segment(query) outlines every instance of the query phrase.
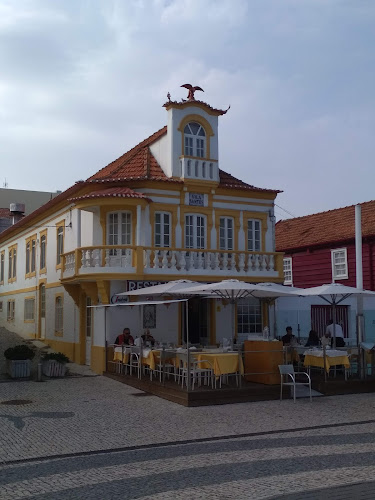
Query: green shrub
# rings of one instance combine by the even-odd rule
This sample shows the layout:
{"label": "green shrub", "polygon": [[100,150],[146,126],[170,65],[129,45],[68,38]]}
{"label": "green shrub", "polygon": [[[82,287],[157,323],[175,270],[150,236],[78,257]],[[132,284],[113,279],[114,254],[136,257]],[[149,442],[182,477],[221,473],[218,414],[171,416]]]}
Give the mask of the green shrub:
{"label": "green shrub", "polygon": [[52,352],[50,353],[46,353],[43,357],[43,361],[54,360],[61,363],[66,363],[70,362],[69,358],[66,355],[61,352]]}
{"label": "green shrub", "polygon": [[25,344],[21,344],[23,345],[19,345],[6,349],[4,353],[5,358],[9,360],[31,360],[34,358],[35,354],[34,350]]}

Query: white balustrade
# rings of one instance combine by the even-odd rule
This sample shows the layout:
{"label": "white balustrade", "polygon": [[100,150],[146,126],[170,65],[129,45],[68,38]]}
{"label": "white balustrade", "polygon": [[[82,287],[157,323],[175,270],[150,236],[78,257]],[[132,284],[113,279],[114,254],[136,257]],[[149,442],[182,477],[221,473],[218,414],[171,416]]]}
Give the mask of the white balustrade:
{"label": "white balustrade", "polygon": [[[144,274],[170,275],[175,274],[183,276],[187,274],[206,275],[227,277],[246,276],[252,277],[259,276],[278,276],[278,272],[275,268],[275,255],[270,253],[228,252],[229,251],[195,249],[173,250],[165,248],[156,249],[152,248],[144,248],[143,255],[143,266]],[[137,273],[133,262],[133,249],[128,247],[119,248],[102,247],[98,248],[82,248],[80,261],[79,272],[86,274],[93,272],[113,272],[127,272],[133,274]],[[64,275],[69,276],[74,274],[76,266],[75,251],[65,254],[65,260]]]}
{"label": "white balustrade", "polygon": [[274,263],[274,256],[265,254],[256,254],[234,253],[215,251],[208,251],[196,249],[183,250],[179,251],[174,250],[160,249],[156,250],[146,249],[145,253],[144,268],[145,272],[149,271],[156,272],[158,269],[160,272],[172,270],[182,273],[197,271],[205,271],[205,273],[216,275],[227,274],[256,275],[256,273],[262,273],[275,272]]}

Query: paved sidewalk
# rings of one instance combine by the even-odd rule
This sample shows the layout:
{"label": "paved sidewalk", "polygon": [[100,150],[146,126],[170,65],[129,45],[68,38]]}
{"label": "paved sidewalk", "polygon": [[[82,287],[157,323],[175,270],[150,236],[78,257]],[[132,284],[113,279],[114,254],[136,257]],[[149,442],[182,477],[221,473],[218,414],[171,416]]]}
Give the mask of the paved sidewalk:
{"label": "paved sidewalk", "polygon": [[[142,392],[108,378],[99,376],[57,379],[40,382],[4,382],[0,384],[0,461],[4,462],[28,458],[159,443],[272,431],[342,423],[367,421],[374,418],[375,394],[367,394],[314,398],[313,402],[303,399],[294,404],[291,400],[247,403],[209,407],[187,408]],[[14,400],[27,400],[23,405],[8,404]]]}

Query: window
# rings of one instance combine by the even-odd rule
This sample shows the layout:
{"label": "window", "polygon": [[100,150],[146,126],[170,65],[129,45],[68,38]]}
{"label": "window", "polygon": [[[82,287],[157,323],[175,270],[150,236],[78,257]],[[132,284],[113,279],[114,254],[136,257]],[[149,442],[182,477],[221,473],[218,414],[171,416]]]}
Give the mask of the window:
{"label": "window", "polygon": [[15,316],[15,301],[13,300],[9,300],[7,303],[7,320],[10,321],[14,320]]}
{"label": "window", "polygon": [[90,297],[87,297],[86,300],[86,337],[91,338],[92,336],[92,306],[91,308],[92,302]]}
{"label": "window", "polygon": [[36,235],[29,237],[26,241],[26,247],[25,258],[26,260],[25,265],[26,277],[28,277],[35,276],[36,256]]}
{"label": "window", "polygon": [[291,285],[293,284],[292,273],[292,258],[284,258],[283,260],[284,280],[284,284],[287,285]]}
{"label": "window", "polygon": [[219,236],[219,244],[220,250],[233,250],[233,229],[234,225],[233,223],[233,219],[228,217],[220,217]]}
{"label": "window", "polygon": [[193,156],[201,158],[205,157],[206,136],[204,128],[198,123],[194,122],[190,122],[185,126],[184,131],[184,152],[185,156]]}
{"label": "window", "polygon": [[262,332],[261,308],[260,301],[254,298],[245,298],[239,300],[237,304],[237,314],[238,334],[258,334]]}
{"label": "window", "polygon": [[342,248],[344,249],[339,249],[331,250],[332,272],[333,280],[338,279],[348,279],[347,252],[347,248]]}
{"label": "window", "polygon": [[56,259],[56,264],[57,266],[61,266],[61,257],[64,252],[64,222],[62,223],[57,228],[57,238]]}
{"label": "window", "polygon": [[40,272],[45,272],[46,270],[46,251],[47,239],[47,235],[41,233],[40,238]]}
{"label": "window", "polygon": [[9,252],[8,271],[8,281],[11,282],[15,281],[16,279],[17,265],[16,267],[17,261],[17,245],[14,246],[9,248]]}
{"label": "window", "polygon": [[63,297],[61,296],[56,296],[55,301],[55,335],[61,335],[62,337],[63,331]]}
{"label": "window", "polygon": [[155,212],[155,239],[154,243],[156,247],[170,247],[170,229],[171,231],[170,215],[169,213],[161,212]]}
{"label": "window", "polygon": [[261,221],[259,220],[248,220],[248,229],[247,233],[248,247],[248,251],[260,251],[261,249]]}
{"label": "window", "polygon": [[202,249],[205,248],[205,216],[197,215],[185,215],[185,247],[188,248]]}
{"label": "window", "polygon": [[3,312],[3,301],[0,301],[0,312]]}
{"label": "window", "polygon": [[[132,228],[131,213],[127,212],[116,212],[108,214],[108,221],[107,244],[110,245],[130,245],[132,240]],[[122,252],[125,253],[125,248]]]}
{"label": "window", "polygon": [[34,320],[35,300],[35,298],[25,298],[24,305],[24,321],[27,322],[33,322]]}
{"label": "window", "polygon": [[46,301],[45,290],[45,286],[46,285],[42,284],[40,286],[40,316],[41,318],[45,318],[46,315],[45,310]]}
{"label": "window", "polygon": [[0,284],[3,284],[4,282],[4,274],[5,256],[5,252],[3,251],[0,256]]}

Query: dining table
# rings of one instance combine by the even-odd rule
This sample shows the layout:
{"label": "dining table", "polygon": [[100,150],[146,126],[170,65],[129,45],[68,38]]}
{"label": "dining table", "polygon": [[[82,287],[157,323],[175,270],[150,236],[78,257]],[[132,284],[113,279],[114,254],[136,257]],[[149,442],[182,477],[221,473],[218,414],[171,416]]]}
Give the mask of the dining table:
{"label": "dining table", "polygon": [[304,352],[304,366],[309,368],[312,366],[321,368],[325,369],[328,374],[330,369],[330,368],[335,366],[342,365],[348,370],[350,367],[350,363],[348,353],[344,351],[333,349],[326,349],[324,357],[324,349],[314,348],[313,349],[309,349]]}
{"label": "dining table", "polygon": [[215,377],[219,377],[222,375],[237,373],[243,374],[244,370],[242,358],[238,353],[234,351],[230,352],[220,352],[200,351],[202,352],[192,353],[192,354],[195,359],[200,362],[200,368],[214,369],[213,370]]}

